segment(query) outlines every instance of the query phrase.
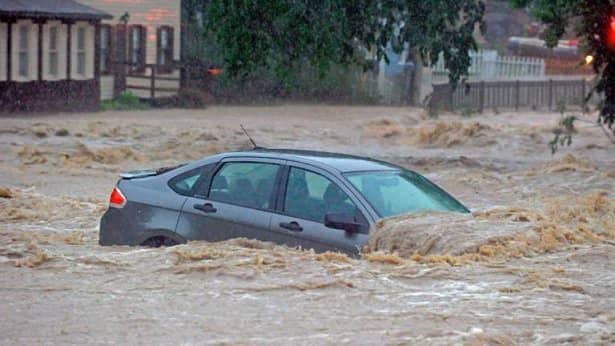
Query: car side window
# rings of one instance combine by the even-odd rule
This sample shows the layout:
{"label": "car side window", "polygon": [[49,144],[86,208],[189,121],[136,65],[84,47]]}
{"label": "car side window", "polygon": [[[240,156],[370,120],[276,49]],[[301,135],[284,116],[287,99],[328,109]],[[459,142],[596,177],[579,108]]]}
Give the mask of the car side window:
{"label": "car side window", "polygon": [[176,192],[182,195],[188,196],[192,195],[192,191],[201,176],[203,171],[203,167],[199,167],[179,175],[173,178],[169,182],[169,186]]}
{"label": "car side window", "polygon": [[360,213],[353,202],[341,188],[331,181],[323,176],[316,173],[295,167],[291,167],[289,174],[284,203],[284,212],[291,216],[321,223],[324,223],[325,214],[331,213],[348,214],[356,217]]}
{"label": "car side window", "polygon": [[249,162],[230,162],[223,165],[214,176],[210,186],[209,199],[216,201],[229,203],[259,209],[269,209],[272,207],[271,203],[272,195],[278,171],[280,166],[276,164]]}

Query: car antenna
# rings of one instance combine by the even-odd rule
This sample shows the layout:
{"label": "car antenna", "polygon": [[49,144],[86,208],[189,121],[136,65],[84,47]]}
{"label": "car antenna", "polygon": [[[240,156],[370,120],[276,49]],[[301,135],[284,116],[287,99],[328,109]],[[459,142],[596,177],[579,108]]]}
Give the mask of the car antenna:
{"label": "car antenna", "polygon": [[256,144],[255,142],[248,133],[246,129],[244,128],[242,124],[240,124],[240,127],[244,133],[248,138],[253,146],[253,150],[261,149],[265,149]]}

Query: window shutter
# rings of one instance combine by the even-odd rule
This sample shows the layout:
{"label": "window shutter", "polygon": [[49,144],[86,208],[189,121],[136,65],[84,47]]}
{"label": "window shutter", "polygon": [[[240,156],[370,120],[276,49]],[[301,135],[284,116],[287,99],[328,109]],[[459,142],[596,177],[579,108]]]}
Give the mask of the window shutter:
{"label": "window shutter", "polygon": [[165,68],[164,68],[163,64],[160,63],[161,58],[164,53],[162,50],[162,28],[164,27],[157,27],[156,30],[156,66],[157,72],[163,72]]}
{"label": "window shutter", "polygon": [[111,26],[103,23],[100,27],[100,70],[101,74],[105,75],[110,73],[112,69],[110,63],[111,50],[112,30]]}
{"label": "window shutter", "polygon": [[[118,28],[119,24],[117,25],[110,25],[110,48],[109,61],[112,67],[111,72],[113,73],[114,69],[113,67],[116,62],[121,63],[121,60],[118,55],[120,51],[118,47],[121,41],[117,39],[119,32]],[[124,43],[125,45],[125,40]]]}
{"label": "window shutter", "polygon": [[77,23],[75,23],[70,26],[71,43],[70,41],[71,46],[70,50],[71,54],[71,67],[70,65],[71,70],[70,75],[71,73],[71,79],[75,80],[80,78],[79,77],[77,73],[77,43],[78,39],[77,34]]}
{"label": "window shutter", "polygon": [[29,39],[29,56],[30,60],[29,65],[29,80],[37,80],[38,70],[38,64],[41,63],[42,65],[42,61],[39,62],[38,55],[38,38],[39,40],[38,24],[31,22],[30,28]]}
{"label": "window shutter", "polygon": [[139,72],[144,72],[145,70],[146,59],[147,27],[145,26],[140,26],[140,42],[141,46],[139,52]]}
{"label": "window shutter", "polygon": [[48,22],[43,25],[43,29],[42,31],[43,35],[43,39],[42,48],[43,49],[42,56],[42,61],[43,73],[42,80],[48,80],[52,79],[50,72],[50,56],[49,58],[50,46],[49,48],[51,36],[50,35],[51,30],[50,29],[50,25]]}
{"label": "window shutter", "polygon": [[[157,61],[158,67],[160,72],[164,73],[168,73],[172,72],[173,68],[173,59],[174,29],[173,27],[165,25],[157,28]],[[162,36],[163,32],[166,36],[166,44],[164,47],[162,41]],[[164,64],[161,63],[161,57],[164,57]]]}
{"label": "window shutter", "polygon": [[156,30],[156,65],[160,65],[160,55],[165,53],[162,51],[162,39],[161,37],[162,27],[158,27]]}
{"label": "window shutter", "polygon": [[8,46],[8,24],[0,22],[0,81],[3,81],[7,79],[7,65],[8,63],[7,58],[9,59],[12,57],[7,57],[8,51],[7,52]]}
{"label": "window shutter", "polygon": [[168,32],[168,48],[165,53],[167,54],[167,63],[169,66],[173,66],[174,54],[174,28],[170,26],[168,28],[167,26]]}
{"label": "window shutter", "polygon": [[95,37],[96,39],[95,30],[95,26],[90,24],[86,25],[86,42],[85,46],[86,62],[86,75],[85,73],[87,79],[93,79],[95,75],[95,68],[94,64],[95,56],[94,58],[95,50]]}
{"label": "window shutter", "polygon": [[60,79],[66,79],[67,75],[67,58],[68,50],[67,43],[68,29],[68,25],[60,23],[59,29],[58,54],[58,61],[59,59],[58,68],[58,74]]}
{"label": "window shutter", "polygon": [[108,35],[108,50],[106,58],[107,60],[107,72],[111,74],[114,70],[114,66],[115,60],[117,60],[115,56],[116,53],[115,48],[115,42],[116,30],[115,26],[107,25]]}
{"label": "window shutter", "polygon": [[131,63],[129,70],[133,72],[136,68],[136,66],[133,66],[133,57],[132,59],[134,47],[133,38],[134,33],[133,33],[136,28],[135,26],[130,26],[128,32],[128,50],[127,55],[128,59],[126,60],[130,65]]}

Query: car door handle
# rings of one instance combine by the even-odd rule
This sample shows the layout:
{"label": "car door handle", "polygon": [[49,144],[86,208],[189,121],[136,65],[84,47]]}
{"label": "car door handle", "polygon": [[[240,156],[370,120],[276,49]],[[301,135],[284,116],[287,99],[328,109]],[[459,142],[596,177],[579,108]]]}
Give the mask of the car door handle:
{"label": "car door handle", "polygon": [[293,221],[288,223],[286,222],[282,222],[278,225],[282,228],[287,229],[294,232],[301,232],[303,229],[297,222]]}
{"label": "car door handle", "polygon": [[213,213],[217,212],[217,209],[210,203],[207,203],[203,204],[194,204],[193,208],[202,211],[206,213]]}

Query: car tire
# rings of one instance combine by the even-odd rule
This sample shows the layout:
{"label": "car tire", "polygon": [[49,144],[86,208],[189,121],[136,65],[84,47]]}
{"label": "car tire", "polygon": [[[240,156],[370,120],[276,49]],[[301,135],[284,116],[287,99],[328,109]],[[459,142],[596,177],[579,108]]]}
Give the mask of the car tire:
{"label": "car tire", "polygon": [[168,247],[178,245],[178,243],[174,240],[170,238],[162,236],[157,236],[148,239],[142,243],[142,246],[157,248],[161,247],[162,246]]}

